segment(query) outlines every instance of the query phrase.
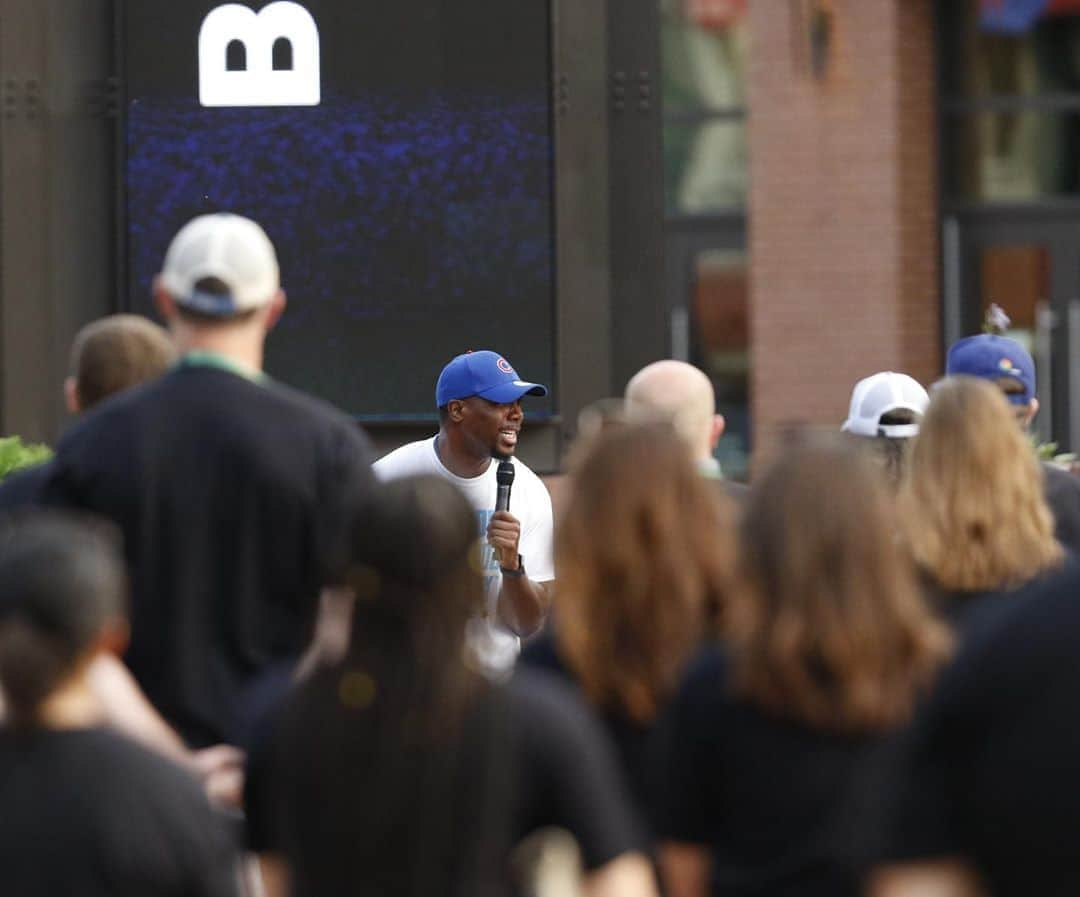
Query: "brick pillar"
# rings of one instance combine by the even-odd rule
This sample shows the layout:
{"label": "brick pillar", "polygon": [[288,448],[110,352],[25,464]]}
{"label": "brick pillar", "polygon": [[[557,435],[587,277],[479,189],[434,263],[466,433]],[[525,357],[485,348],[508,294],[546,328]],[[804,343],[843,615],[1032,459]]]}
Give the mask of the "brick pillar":
{"label": "brick pillar", "polygon": [[752,397],[756,445],[767,450],[778,427],[794,420],[837,427],[845,417],[852,386],[858,378],[887,368],[906,372],[927,384],[940,372],[939,287],[933,0],[832,0],[832,38],[826,66],[819,77],[812,70],[807,9],[816,5],[810,0],[759,0],[749,4],[753,40],[749,76],[751,186],[749,203],[752,327]]}

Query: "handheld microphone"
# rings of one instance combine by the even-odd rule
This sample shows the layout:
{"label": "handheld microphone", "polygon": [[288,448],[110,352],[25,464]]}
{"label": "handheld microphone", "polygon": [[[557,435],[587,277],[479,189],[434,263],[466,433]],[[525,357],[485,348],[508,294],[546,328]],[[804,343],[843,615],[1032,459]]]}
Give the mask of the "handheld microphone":
{"label": "handheld microphone", "polygon": [[510,460],[501,460],[498,465],[496,474],[497,486],[497,497],[495,511],[508,511],[512,484],[515,476],[515,468]]}

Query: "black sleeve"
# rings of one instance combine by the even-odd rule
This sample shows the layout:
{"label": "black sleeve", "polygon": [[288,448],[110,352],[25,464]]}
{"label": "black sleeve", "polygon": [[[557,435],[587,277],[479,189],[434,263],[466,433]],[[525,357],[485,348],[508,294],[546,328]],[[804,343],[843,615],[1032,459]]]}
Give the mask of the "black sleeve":
{"label": "black sleeve", "polygon": [[259,719],[252,729],[251,739],[247,746],[244,787],[244,802],[246,825],[245,849],[256,853],[280,852],[281,845],[273,808],[279,805],[273,772],[276,737],[280,723],[281,707],[276,707]]}
{"label": "black sleeve", "polygon": [[515,838],[520,839],[537,829],[550,826],[563,827],[577,839],[586,870],[593,870],[626,852],[647,850],[647,842],[619,770],[615,752],[604,730],[574,692],[550,675],[533,671],[519,671],[506,689],[513,721],[513,744],[518,774],[518,806],[514,822]]}
{"label": "black sleeve", "polygon": [[5,512],[39,504],[42,490],[49,477],[54,466],[53,461],[14,472],[4,479],[0,489],[0,511]]}
{"label": "black sleeve", "polygon": [[880,852],[882,861],[893,862],[946,857],[963,853],[960,797],[966,772],[973,759],[976,746],[971,740],[974,732],[970,719],[980,700],[978,678],[983,675],[970,646],[982,633],[976,620],[965,633],[966,645],[941,675],[929,699],[919,710],[909,730],[901,735],[890,787],[883,796],[885,811]]}
{"label": "black sleeve", "polygon": [[695,663],[659,723],[663,771],[658,826],[660,839],[697,844],[711,844],[709,795],[714,794],[713,780],[716,774],[717,753],[712,748],[716,726],[721,725],[719,699],[723,686],[715,667],[716,657]]}
{"label": "black sleeve", "polygon": [[189,867],[190,887],[187,893],[195,897],[241,897],[238,887],[240,856],[234,836],[235,826],[230,821],[206,806],[200,826],[196,817],[192,820],[198,842]]}
{"label": "black sleeve", "polygon": [[1055,536],[1060,543],[1072,552],[1080,552],[1080,477],[1059,468],[1052,464],[1044,463],[1044,494],[1054,518],[1055,528]]}
{"label": "black sleeve", "polygon": [[338,427],[324,463],[320,468],[320,488],[319,517],[315,545],[320,554],[320,566],[324,583],[340,583],[350,555],[350,527],[355,509],[374,487],[375,481],[372,465],[374,454],[368,437],[358,426],[343,424]]}

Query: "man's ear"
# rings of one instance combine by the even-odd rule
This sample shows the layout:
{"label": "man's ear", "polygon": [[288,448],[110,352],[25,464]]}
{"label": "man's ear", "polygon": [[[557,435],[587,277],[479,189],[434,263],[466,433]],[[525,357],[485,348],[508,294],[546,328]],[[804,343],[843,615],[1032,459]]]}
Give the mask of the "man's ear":
{"label": "man's ear", "polygon": [[82,410],[78,392],[78,386],[77,379],[72,376],[67,376],[63,383],[63,391],[66,409],[70,414],[75,415],[79,414]]}
{"label": "man's ear", "polygon": [[158,311],[164,321],[168,324],[176,317],[176,306],[175,301],[171,295],[165,290],[160,281],[160,277],[155,277],[153,284],[153,298],[155,307]]}
{"label": "man's ear", "polygon": [[465,413],[465,401],[456,399],[448,402],[447,408],[449,418],[456,423],[460,422],[463,418]]}
{"label": "man's ear", "polygon": [[107,653],[121,658],[127,649],[130,638],[130,625],[121,618],[113,618],[106,623],[100,631],[93,646],[94,653]]}
{"label": "man's ear", "polygon": [[287,302],[284,290],[279,289],[268,305],[265,318],[265,328],[267,332],[274,328],[280,319],[285,309]]}
{"label": "man's ear", "polygon": [[1040,406],[1037,398],[1033,397],[1029,402],[1022,418],[1024,427],[1027,428],[1031,426],[1039,410]]}
{"label": "man's ear", "polygon": [[710,438],[710,449],[715,449],[726,428],[726,422],[723,415],[717,414],[713,416]]}

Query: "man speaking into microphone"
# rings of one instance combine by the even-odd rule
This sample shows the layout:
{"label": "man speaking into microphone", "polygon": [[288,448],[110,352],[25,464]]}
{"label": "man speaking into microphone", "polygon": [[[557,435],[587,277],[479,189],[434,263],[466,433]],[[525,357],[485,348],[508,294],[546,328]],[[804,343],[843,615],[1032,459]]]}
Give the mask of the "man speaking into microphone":
{"label": "man speaking into microphone", "polygon": [[440,417],[440,431],[432,438],[406,444],[374,463],[376,475],[384,481],[410,475],[437,474],[457,484],[477,512],[479,534],[484,543],[479,555],[485,577],[488,597],[487,616],[474,622],[469,633],[470,645],[483,665],[496,673],[511,668],[519,650],[519,635],[529,635],[541,627],[550,601],[549,587],[554,578],[552,505],[547,489],[537,475],[514,456],[524,417],[521,401],[525,395],[546,396],[546,386],[522,380],[511,365],[498,353],[484,350],[458,355],[443,370],[436,385],[436,401]]}

